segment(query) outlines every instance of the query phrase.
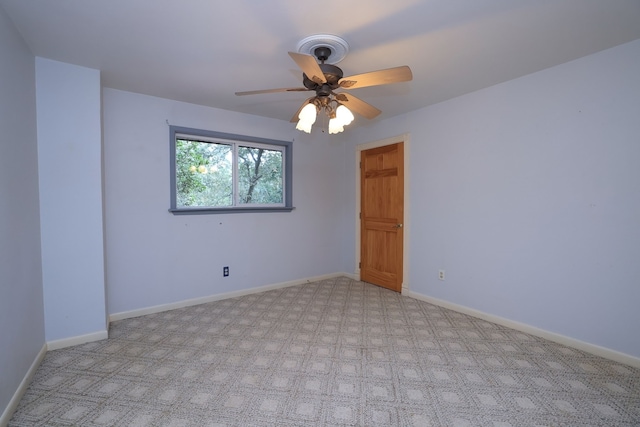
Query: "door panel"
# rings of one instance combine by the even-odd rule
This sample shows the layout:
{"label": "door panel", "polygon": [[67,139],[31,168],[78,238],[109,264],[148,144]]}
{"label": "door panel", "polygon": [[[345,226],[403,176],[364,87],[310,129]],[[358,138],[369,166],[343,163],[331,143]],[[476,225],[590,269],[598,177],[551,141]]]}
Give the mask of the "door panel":
{"label": "door panel", "polygon": [[403,237],[404,187],[403,142],[364,151],[361,152],[361,239],[360,273],[361,280],[401,292],[403,274]]}

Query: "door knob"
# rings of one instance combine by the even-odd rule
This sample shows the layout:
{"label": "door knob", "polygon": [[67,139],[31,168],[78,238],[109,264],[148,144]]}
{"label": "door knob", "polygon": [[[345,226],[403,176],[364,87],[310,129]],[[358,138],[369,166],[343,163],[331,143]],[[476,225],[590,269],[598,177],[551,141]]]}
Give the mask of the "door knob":
{"label": "door knob", "polygon": [[394,228],[398,228],[398,229],[403,227],[403,224],[401,223],[397,223],[399,224],[395,224],[394,227]]}

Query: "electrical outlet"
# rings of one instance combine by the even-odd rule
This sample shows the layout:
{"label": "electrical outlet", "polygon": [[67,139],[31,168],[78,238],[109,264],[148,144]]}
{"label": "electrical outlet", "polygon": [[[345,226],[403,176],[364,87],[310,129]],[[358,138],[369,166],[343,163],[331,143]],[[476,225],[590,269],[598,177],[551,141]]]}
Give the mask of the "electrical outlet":
{"label": "electrical outlet", "polygon": [[444,281],[445,279],[445,270],[439,270],[438,273],[438,279]]}
{"label": "electrical outlet", "polygon": [[224,266],[223,269],[223,277],[228,277],[229,275],[229,268],[228,266]]}

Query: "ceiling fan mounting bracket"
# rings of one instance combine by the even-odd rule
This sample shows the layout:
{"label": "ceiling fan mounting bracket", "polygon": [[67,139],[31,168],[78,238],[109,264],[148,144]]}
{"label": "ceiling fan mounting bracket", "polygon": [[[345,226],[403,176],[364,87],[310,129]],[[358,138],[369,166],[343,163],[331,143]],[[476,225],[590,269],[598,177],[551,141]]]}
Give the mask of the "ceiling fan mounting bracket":
{"label": "ceiling fan mounting bracket", "polygon": [[325,63],[334,64],[338,63],[345,57],[349,50],[349,45],[345,40],[338,36],[326,34],[316,34],[302,39],[297,45],[296,51],[299,53],[310,55],[317,58],[316,50],[320,48],[328,49],[330,53],[325,60]]}
{"label": "ceiling fan mounting bracket", "polygon": [[330,56],[331,56],[332,52],[330,48],[325,46],[321,46],[314,49],[314,56],[320,61],[324,64],[325,60],[326,62]]}

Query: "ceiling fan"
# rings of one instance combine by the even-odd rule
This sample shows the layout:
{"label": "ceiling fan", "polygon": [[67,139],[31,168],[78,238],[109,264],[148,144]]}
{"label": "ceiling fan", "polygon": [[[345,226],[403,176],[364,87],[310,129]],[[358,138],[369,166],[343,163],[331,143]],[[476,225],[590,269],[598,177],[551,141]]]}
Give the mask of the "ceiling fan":
{"label": "ceiling fan", "polygon": [[350,123],[353,119],[352,111],[368,119],[372,119],[379,115],[382,111],[347,92],[334,92],[339,89],[353,89],[408,81],[412,80],[412,72],[408,66],[403,66],[344,77],[343,72],[339,67],[326,62],[332,54],[332,48],[326,45],[313,48],[313,55],[293,52],[287,52],[303,72],[303,87],[272,89],[236,92],[238,96],[284,92],[314,91],[316,95],[307,99],[293,117],[290,122],[298,122],[297,129],[310,133],[311,127],[315,121],[317,112],[324,111],[330,119],[329,124],[329,133],[337,133],[344,130],[344,126]]}

